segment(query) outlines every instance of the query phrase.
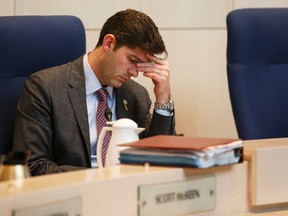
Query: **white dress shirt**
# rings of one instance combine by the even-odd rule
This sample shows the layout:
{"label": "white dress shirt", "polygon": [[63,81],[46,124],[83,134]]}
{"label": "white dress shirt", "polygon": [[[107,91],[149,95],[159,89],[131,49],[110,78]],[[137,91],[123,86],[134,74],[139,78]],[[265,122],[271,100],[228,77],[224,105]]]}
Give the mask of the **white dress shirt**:
{"label": "white dress shirt", "polygon": [[[91,166],[94,167],[98,167],[97,163],[96,152],[96,147],[98,136],[97,138],[96,119],[96,115],[98,103],[98,99],[95,93],[98,90],[102,87],[99,81],[90,66],[88,60],[88,53],[86,53],[83,59],[83,60],[85,79],[86,95],[87,109],[89,125],[90,142],[91,148]],[[106,88],[109,94],[108,103],[108,105],[111,110],[113,114],[112,117],[112,121],[116,120],[116,111],[115,113],[116,101],[115,92],[113,91],[113,87],[107,86]]]}

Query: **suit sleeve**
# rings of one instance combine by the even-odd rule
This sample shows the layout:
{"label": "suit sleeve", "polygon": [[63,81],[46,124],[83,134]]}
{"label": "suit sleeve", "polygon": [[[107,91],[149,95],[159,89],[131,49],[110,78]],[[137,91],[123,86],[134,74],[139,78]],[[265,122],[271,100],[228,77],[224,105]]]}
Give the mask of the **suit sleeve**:
{"label": "suit sleeve", "polygon": [[[166,116],[159,114],[154,110],[152,115],[151,112],[151,107],[152,103],[148,92],[146,88],[132,80],[128,80],[123,86],[118,89],[118,95],[117,101],[118,99],[118,105],[117,109],[118,113],[118,118],[129,118],[133,120],[137,123],[139,127],[144,127],[145,131],[138,136],[141,138],[158,135],[176,135],[175,126],[175,112],[170,116]],[[130,106],[128,111],[123,108],[122,103],[123,99],[127,100]]]}
{"label": "suit sleeve", "polygon": [[172,116],[164,116],[157,113],[156,114],[155,109],[153,112],[152,119],[150,124],[148,136],[161,135],[176,135],[175,126],[175,111]]}
{"label": "suit sleeve", "polygon": [[[56,115],[52,110],[53,105],[47,82],[40,76],[34,75],[27,80],[21,97],[18,104],[17,108],[16,121],[14,133],[14,150],[32,150],[32,155],[28,160],[28,164],[30,168],[32,175],[38,175],[82,169],[86,167],[74,166],[73,163],[66,165],[62,163],[55,162],[56,159],[55,152],[61,152],[62,155],[57,158],[65,158],[64,146],[60,145],[56,147],[54,142],[55,138],[55,132],[53,128],[54,121],[53,116]],[[83,160],[81,157],[77,158],[77,156],[73,155],[74,159],[70,159],[79,161]]]}
{"label": "suit sleeve", "polygon": [[146,128],[149,132],[143,135],[146,136],[165,135],[176,135],[175,126],[175,110],[171,116],[165,116],[158,113],[154,110],[152,116],[150,113],[151,106],[151,102],[150,97],[146,89],[144,90],[147,103],[145,103],[147,106],[146,113]]}

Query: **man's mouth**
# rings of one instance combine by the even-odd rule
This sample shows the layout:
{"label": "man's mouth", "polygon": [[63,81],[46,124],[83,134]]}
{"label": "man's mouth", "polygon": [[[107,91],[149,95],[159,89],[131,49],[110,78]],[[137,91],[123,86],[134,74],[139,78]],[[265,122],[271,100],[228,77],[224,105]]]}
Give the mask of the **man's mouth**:
{"label": "man's mouth", "polygon": [[126,82],[129,78],[121,76],[119,76],[120,81],[122,82]]}

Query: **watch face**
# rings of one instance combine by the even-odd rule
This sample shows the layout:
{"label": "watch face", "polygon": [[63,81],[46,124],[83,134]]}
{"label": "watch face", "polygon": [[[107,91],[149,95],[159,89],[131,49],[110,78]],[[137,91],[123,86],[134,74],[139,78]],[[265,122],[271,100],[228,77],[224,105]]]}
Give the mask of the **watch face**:
{"label": "watch face", "polygon": [[174,101],[171,100],[169,103],[170,106],[170,110],[173,111],[174,109]]}

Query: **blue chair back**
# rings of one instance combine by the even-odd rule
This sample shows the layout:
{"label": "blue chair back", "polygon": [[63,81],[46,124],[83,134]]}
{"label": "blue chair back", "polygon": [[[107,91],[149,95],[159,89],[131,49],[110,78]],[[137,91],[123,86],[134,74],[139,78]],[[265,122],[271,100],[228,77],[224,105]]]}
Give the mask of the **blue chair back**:
{"label": "blue chair back", "polygon": [[0,104],[0,154],[5,154],[12,150],[13,140],[13,134],[15,122],[16,108],[19,99],[27,76],[37,71],[50,67],[70,62],[84,54],[86,50],[86,43],[85,30],[83,24],[79,18],[72,16],[8,16],[4,17],[0,17]]}
{"label": "blue chair back", "polygon": [[270,8],[264,9],[259,8],[257,9],[241,9],[233,11],[227,15],[227,31],[228,35],[227,50],[227,68],[229,89],[232,108],[239,137],[243,139],[258,139],[288,137],[288,8]]}

